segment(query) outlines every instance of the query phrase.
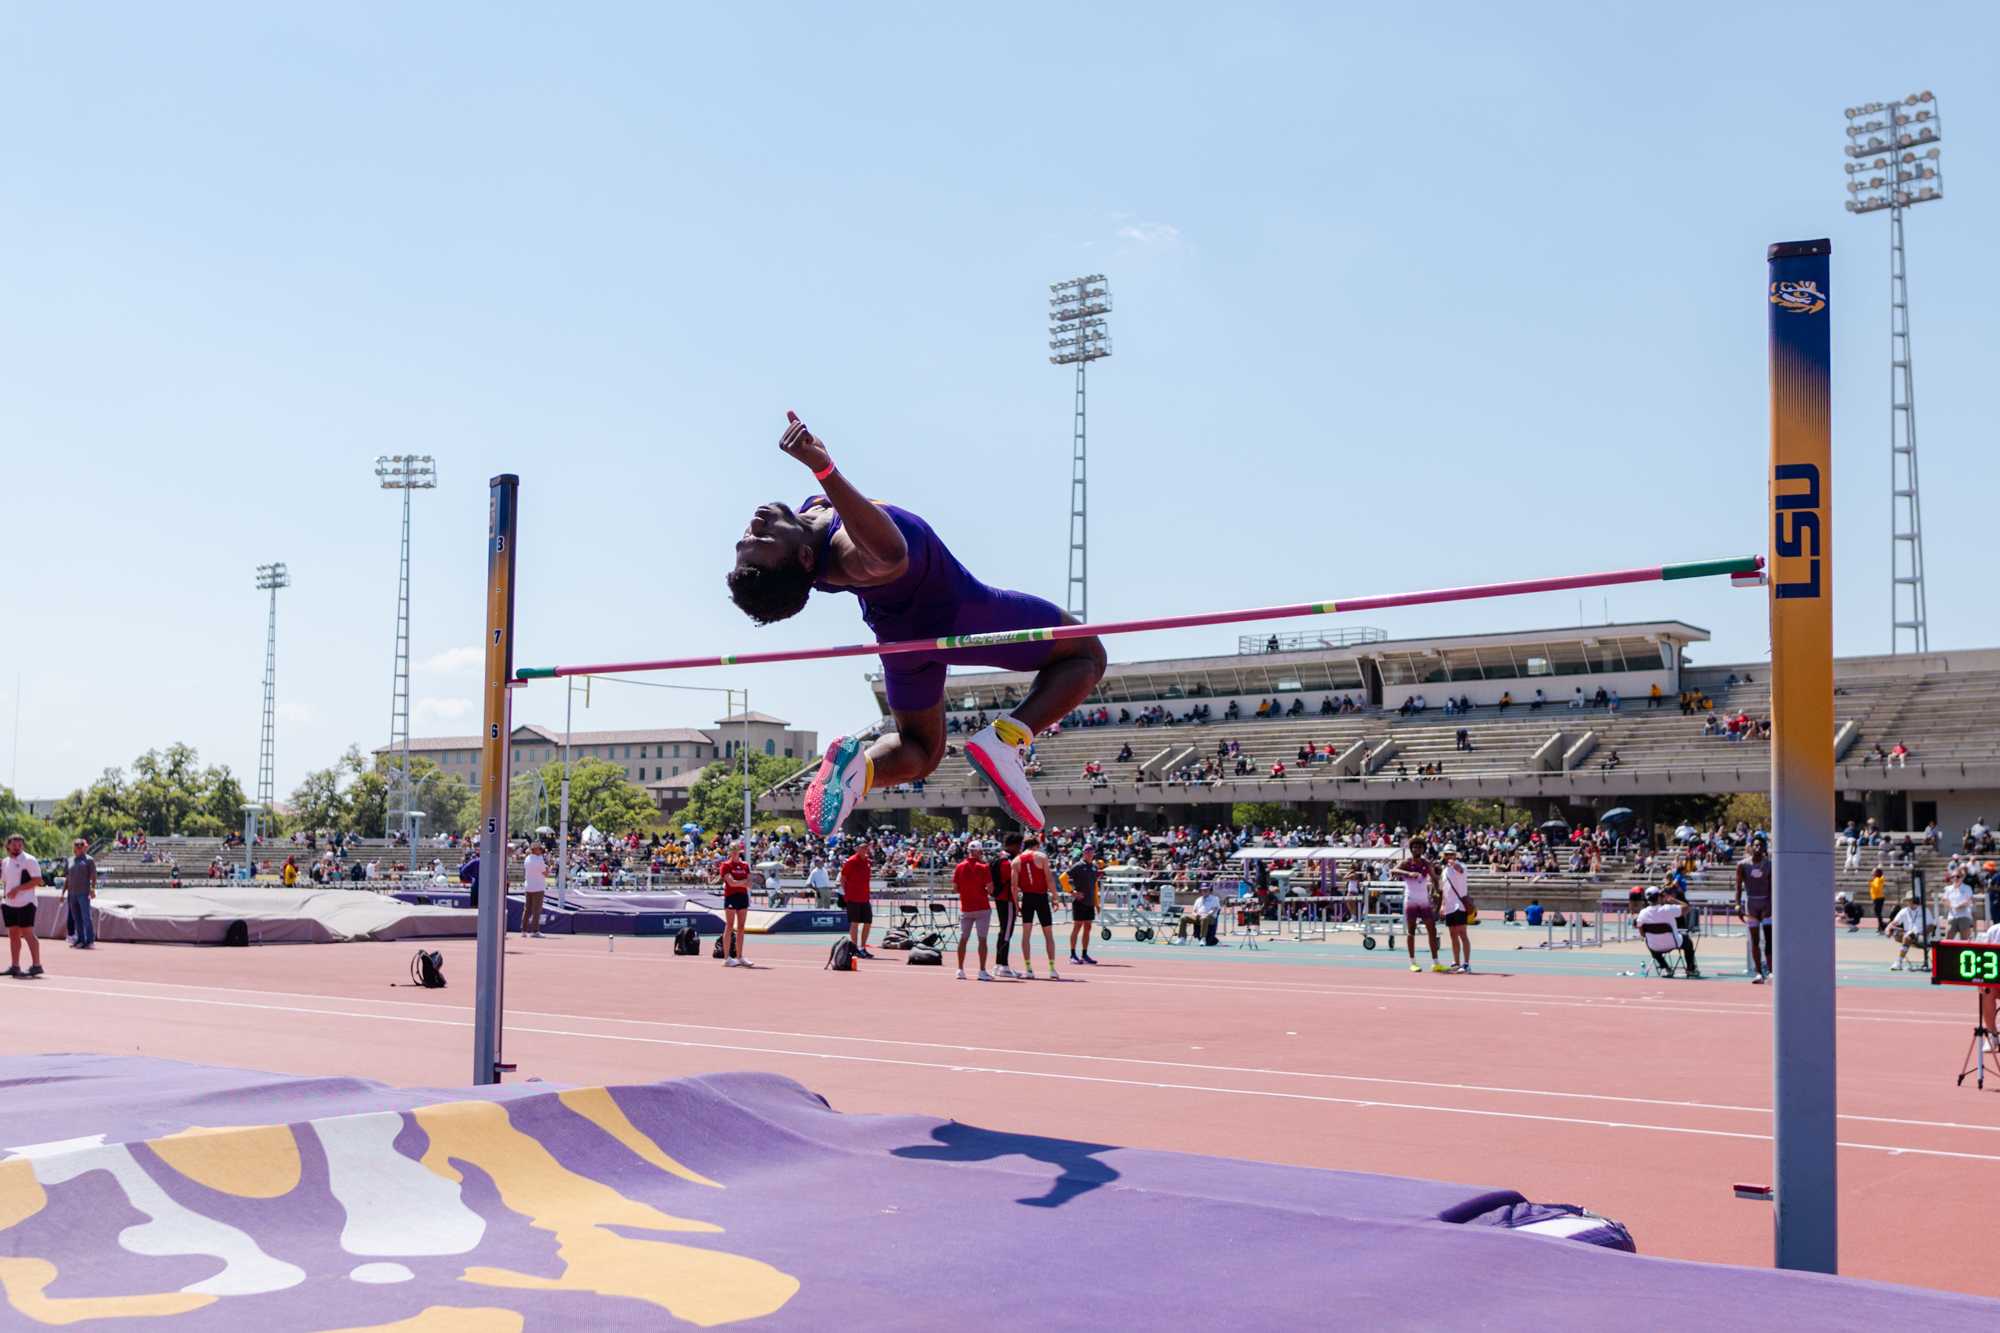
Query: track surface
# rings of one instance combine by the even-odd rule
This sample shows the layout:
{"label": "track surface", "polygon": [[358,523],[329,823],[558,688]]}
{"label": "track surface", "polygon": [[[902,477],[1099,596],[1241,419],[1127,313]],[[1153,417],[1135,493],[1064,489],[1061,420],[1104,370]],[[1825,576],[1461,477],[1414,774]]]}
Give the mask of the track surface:
{"label": "track surface", "polygon": [[[509,942],[506,1056],[527,1076],[567,1083],[631,1082],[726,1070],[772,1070],[799,1080],[845,1111],[920,1111],[1023,1133],[1485,1184],[1585,1205],[1630,1224],[1644,1253],[1759,1266],[1770,1261],[1770,1206],[1734,1199],[1731,1183],[1770,1179],[1770,990],[1727,978],[1692,984],[1618,976],[1635,961],[1630,951],[1514,952],[1488,947],[1521,939],[1481,930],[1481,961],[1494,971],[1466,977],[1408,973],[1399,954],[1363,953],[1350,941],[1272,944],[1257,952],[1101,944],[1102,967],[1064,970],[1064,982],[976,984],[887,955],[852,976],[823,972],[824,938],[752,938],[753,971],[672,955],[668,940],[562,938]],[[52,976],[5,986],[12,1019],[0,1033],[0,1052],[120,1052],[305,1074],[341,1074],[444,1087],[469,1075],[471,943],[444,942],[449,990],[405,986],[409,944],[221,950],[109,944],[84,954],[45,941]],[[1950,1263],[2000,1178],[2000,1096],[1953,1086],[1971,1028],[1972,995],[1886,974],[1881,942],[1866,938],[1841,943],[1840,1033],[1842,1270],[1845,1274],[2000,1296],[2000,1272]],[[1728,966],[1724,941],[1713,942],[1703,964]]]}

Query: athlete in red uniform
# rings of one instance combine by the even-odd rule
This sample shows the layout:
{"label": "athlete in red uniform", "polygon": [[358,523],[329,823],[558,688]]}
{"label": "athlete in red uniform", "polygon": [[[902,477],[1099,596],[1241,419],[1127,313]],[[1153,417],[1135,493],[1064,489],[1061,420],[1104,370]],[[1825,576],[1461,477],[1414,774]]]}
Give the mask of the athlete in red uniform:
{"label": "athlete in red uniform", "polygon": [[729,856],[717,865],[715,874],[723,886],[725,929],[723,935],[724,965],[728,967],[751,966],[742,958],[743,936],[750,900],[751,866],[744,860],[742,843],[733,845]]}

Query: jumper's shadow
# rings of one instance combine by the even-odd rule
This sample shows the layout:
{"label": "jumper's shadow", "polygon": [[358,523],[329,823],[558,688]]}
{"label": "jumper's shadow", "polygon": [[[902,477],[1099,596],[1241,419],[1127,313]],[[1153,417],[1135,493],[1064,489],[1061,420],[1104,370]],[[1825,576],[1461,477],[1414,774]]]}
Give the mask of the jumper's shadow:
{"label": "jumper's shadow", "polygon": [[1017,1202],[1032,1207],[1056,1208],[1083,1194],[1117,1180],[1120,1173],[1095,1155],[1112,1150],[1110,1145],[1098,1144],[997,1131],[951,1122],[932,1130],[933,1143],[894,1148],[893,1155],[907,1159],[946,1162],[986,1162],[1017,1155],[1056,1166],[1061,1172],[1042,1196],[1018,1198]]}

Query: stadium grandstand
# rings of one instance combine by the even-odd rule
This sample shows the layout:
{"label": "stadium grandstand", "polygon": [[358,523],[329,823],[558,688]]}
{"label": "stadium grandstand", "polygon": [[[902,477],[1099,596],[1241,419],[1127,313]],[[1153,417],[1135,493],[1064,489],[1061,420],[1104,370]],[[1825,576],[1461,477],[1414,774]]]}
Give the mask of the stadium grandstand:
{"label": "stadium grandstand", "polygon": [[[1768,790],[1770,702],[1767,663],[1692,665],[1687,650],[1710,636],[1686,621],[1661,621],[1391,641],[1378,633],[1244,638],[1235,654],[1113,663],[1085,706],[1035,743],[1033,757],[1037,793],[1050,824],[1070,826],[1213,824],[1237,803],[1281,803],[1310,821],[1337,807],[1365,819],[1421,824],[1430,803],[1445,799],[1503,799],[1579,823],[1621,805],[1648,819],[1655,797]],[[2000,809],[2000,648],[1840,659],[1835,664],[1840,821],[1873,819],[1883,828],[1963,827]],[[870,821],[913,809],[963,820],[993,804],[956,744],[1027,691],[1030,675],[979,670],[950,676],[949,755],[929,781],[869,794]],[[799,811],[809,768],[764,795],[761,809]],[[881,678],[871,678],[878,714],[863,729],[891,726]]]}

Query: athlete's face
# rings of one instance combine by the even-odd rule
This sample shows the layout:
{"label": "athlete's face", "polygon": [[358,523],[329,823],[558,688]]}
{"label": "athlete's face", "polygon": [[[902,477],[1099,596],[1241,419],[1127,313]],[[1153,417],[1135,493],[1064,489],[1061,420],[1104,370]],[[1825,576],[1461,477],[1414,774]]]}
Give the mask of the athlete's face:
{"label": "athlete's face", "polygon": [[806,529],[794,510],[782,502],[774,501],[758,506],[735,547],[738,565],[767,570],[778,570],[802,561],[810,562],[810,543]]}

